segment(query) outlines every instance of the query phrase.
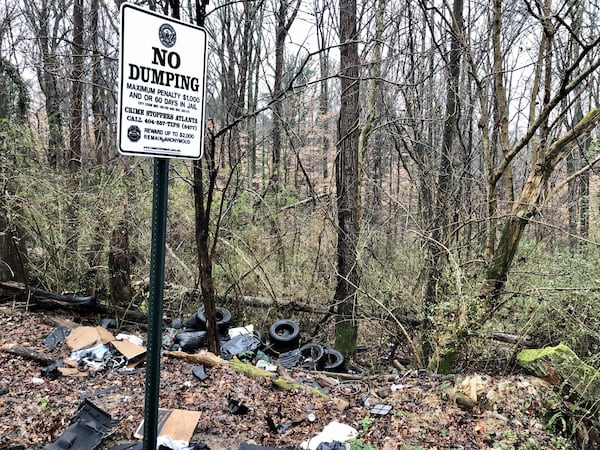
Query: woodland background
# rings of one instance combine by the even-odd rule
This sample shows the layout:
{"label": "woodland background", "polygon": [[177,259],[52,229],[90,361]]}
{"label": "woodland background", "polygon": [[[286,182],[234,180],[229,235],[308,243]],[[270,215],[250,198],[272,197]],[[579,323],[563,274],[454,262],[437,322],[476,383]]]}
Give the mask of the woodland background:
{"label": "woodland background", "polygon": [[[311,337],[333,342],[349,356],[366,345],[373,363],[391,351],[404,354],[414,365],[446,372],[463,368],[508,369],[517,344],[501,345],[491,339],[501,333],[525,337],[540,346],[565,341],[592,364],[600,349],[598,292],[600,288],[598,149],[600,37],[597,0],[440,1],[270,0],[201,3],[152,0],[138,4],[195,23],[203,18],[208,35],[205,157],[198,161],[170,161],[165,304],[165,315],[186,317],[202,305],[228,304],[239,323],[295,316]],[[3,0],[0,11],[0,281],[13,280],[47,291],[97,296],[112,307],[146,312],[151,223],[153,160],[119,156],[115,142],[120,2],[45,0],[34,2]]]}

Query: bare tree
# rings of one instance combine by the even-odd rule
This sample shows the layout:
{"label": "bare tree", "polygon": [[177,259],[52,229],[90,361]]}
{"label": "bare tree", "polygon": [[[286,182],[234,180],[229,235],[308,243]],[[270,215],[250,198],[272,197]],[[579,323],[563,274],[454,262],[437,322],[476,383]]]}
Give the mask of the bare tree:
{"label": "bare tree", "polygon": [[282,165],[282,142],[283,114],[281,106],[281,102],[283,97],[283,77],[285,58],[284,51],[286,38],[298,12],[301,2],[298,0],[293,4],[287,0],[278,0],[278,9],[276,13],[275,48],[275,66],[273,86],[273,95],[272,108],[273,112],[272,151],[272,170],[271,181],[272,187],[278,192],[281,175]]}

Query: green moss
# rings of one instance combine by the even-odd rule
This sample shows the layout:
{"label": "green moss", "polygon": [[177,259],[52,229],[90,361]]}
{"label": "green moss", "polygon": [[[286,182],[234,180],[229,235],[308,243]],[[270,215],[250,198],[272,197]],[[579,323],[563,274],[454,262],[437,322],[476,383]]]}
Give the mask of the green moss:
{"label": "green moss", "polygon": [[522,365],[525,365],[551,355],[556,354],[562,353],[566,356],[573,356],[577,359],[577,355],[567,346],[561,343],[556,346],[552,347],[547,347],[539,349],[526,349],[521,351],[517,356],[517,362]]}
{"label": "green moss", "polygon": [[576,353],[564,344],[560,344],[554,347],[548,347],[540,349],[529,349],[521,351],[517,356],[517,362],[523,367],[533,373],[537,376],[550,379],[555,382],[559,381],[563,386],[563,388],[568,388],[586,401],[594,401],[600,398],[600,373],[596,369],[580,360]]}

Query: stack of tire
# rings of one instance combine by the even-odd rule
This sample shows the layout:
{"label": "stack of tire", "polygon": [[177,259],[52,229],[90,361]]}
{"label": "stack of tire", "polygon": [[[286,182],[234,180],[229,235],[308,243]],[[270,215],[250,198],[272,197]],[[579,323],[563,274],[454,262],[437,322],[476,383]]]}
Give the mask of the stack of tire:
{"label": "stack of tire", "polygon": [[271,347],[276,353],[284,353],[299,348],[300,344],[300,328],[298,324],[291,320],[283,319],[285,320],[278,320],[271,325],[268,330]]}
{"label": "stack of tire", "polygon": [[286,353],[298,350],[300,354],[300,358],[299,363],[301,367],[314,370],[322,370],[332,372],[343,371],[345,366],[345,359],[342,353],[337,350],[325,347],[319,344],[313,343],[308,343],[300,346],[300,326],[294,321],[285,319],[274,322],[269,328],[269,339],[272,349],[280,355]]}
{"label": "stack of tire", "polygon": [[[206,337],[206,318],[204,306],[202,307],[188,319],[187,324],[188,328],[180,332],[174,337],[172,349],[179,350],[189,353],[194,353],[205,343]],[[232,322],[232,315],[230,311],[222,307],[215,307],[217,324],[217,328],[220,334],[225,334]]]}

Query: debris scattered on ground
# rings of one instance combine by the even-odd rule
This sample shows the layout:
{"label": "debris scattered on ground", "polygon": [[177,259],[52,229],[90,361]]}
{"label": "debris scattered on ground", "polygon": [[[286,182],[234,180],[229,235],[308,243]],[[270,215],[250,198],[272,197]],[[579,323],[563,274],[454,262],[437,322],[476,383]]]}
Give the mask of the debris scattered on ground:
{"label": "debris scattered on ground", "polygon": [[[241,362],[236,357],[229,361],[210,354],[184,354],[192,359],[174,358],[165,351],[161,361],[160,409],[193,411],[199,416],[189,443],[201,443],[213,450],[300,448],[301,443],[315,437],[334,421],[357,430],[355,440],[382,450],[401,448],[443,449],[530,448],[575,448],[569,440],[557,434],[550,425],[563,423],[563,400],[549,384],[538,378],[519,375],[496,377],[480,374],[456,375],[444,377],[421,370],[400,370],[391,368],[385,373],[336,373],[307,369],[300,364],[272,373]],[[144,418],[144,367],[126,371],[108,365],[97,371],[83,370],[80,376],[42,377],[41,372],[49,363],[68,359],[72,349],[63,341],[49,347],[43,343],[55,328],[41,314],[23,312],[7,307],[0,307],[0,410],[11,412],[0,416],[0,448],[42,448],[56,441],[68,428],[82,401],[88,401],[111,417],[113,425],[98,447],[99,450],[111,449],[119,445],[135,445],[135,433]],[[94,321],[70,315],[69,320],[79,323],[74,327],[96,327]],[[244,414],[237,414],[228,407],[231,399],[247,409]],[[192,370],[202,363],[208,378],[201,380]],[[14,354],[14,342],[27,351]],[[139,330],[131,329],[128,334],[144,336]],[[470,406],[465,407],[459,399],[468,399]],[[255,352],[254,363],[261,359],[260,352]],[[270,364],[277,365],[277,357],[272,357]],[[252,370],[260,373],[253,379]],[[240,372],[239,367],[253,369]]]}

